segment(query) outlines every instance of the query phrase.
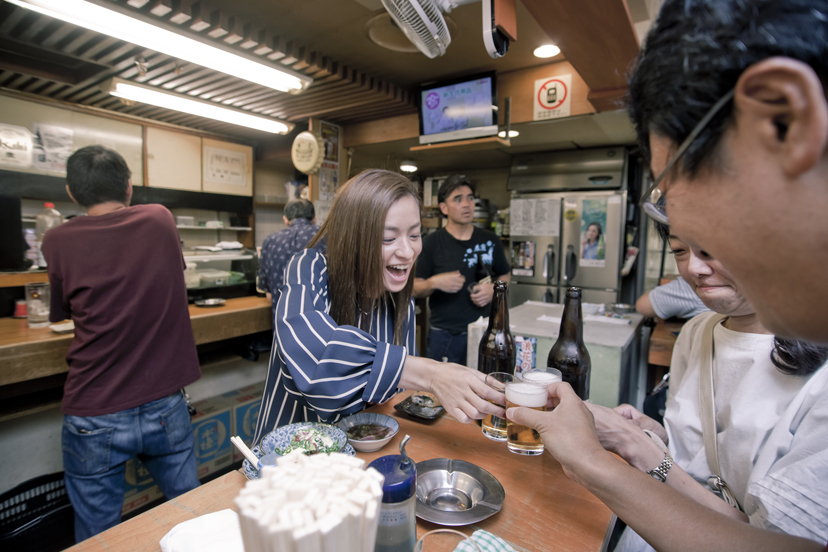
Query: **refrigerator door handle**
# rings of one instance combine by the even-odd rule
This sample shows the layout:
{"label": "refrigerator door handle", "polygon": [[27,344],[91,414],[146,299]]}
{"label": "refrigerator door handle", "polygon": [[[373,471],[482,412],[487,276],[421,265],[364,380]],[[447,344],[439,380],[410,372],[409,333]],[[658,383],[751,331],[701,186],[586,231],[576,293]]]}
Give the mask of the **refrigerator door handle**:
{"label": "refrigerator door handle", "polygon": [[547,285],[554,285],[555,263],[556,257],[555,252],[554,245],[551,244],[547,246],[547,251],[544,258],[544,272],[543,276],[547,279]]}
{"label": "refrigerator door handle", "polygon": [[577,271],[577,256],[572,245],[568,245],[567,250],[563,278],[564,284],[571,280],[575,278]]}

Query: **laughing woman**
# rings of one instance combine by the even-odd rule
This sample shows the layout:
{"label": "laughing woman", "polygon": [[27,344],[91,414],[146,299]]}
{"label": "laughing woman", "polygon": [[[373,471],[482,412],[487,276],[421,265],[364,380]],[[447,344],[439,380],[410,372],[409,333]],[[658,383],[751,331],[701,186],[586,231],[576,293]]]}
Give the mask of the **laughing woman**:
{"label": "laughing woman", "polygon": [[[383,170],[366,170],[344,184],[336,196],[327,219],[306,250],[300,251],[289,262],[275,315],[276,334],[254,440],[255,444],[276,427],[300,421],[319,421],[334,423],[375,403],[385,402],[401,388],[434,392],[449,414],[463,422],[483,418],[486,414],[505,415],[502,409],[484,400],[500,401],[498,394],[485,385],[482,373],[456,364],[440,363],[416,356],[413,295],[413,266],[422,248],[419,204],[416,187],[403,175]],[[311,248],[323,239],[327,240],[327,258]]]}

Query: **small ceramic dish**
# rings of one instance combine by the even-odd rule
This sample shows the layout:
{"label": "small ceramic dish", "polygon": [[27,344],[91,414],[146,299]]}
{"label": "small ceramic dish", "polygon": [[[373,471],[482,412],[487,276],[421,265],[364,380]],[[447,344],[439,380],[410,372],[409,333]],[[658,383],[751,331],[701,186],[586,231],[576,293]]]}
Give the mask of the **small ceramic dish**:
{"label": "small ceramic dish", "polygon": [[367,424],[375,424],[390,428],[391,432],[383,439],[363,440],[348,439],[349,444],[355,449],[360,452],[373,452],[379,450],[389,443],[393,437],[397,434],[400,428],[399,423],[393,418],[383,414],[366,412],[362,412],[347,417],[340,421],[337,425],[342,431],[346,432],[351,428],[358,425]]}
{"label": "small ceramic dish", "polygon": [[433,420],[440,417],[445,410],[436,399],[428,395],[418,393],[410,396],[394,406],[395,410],[405,413],[416,418],[428,420]]}
{"label": "small ceramic dish", "polygon": [[417,462],[416,517],[429,522],[446,526],[462,526],[480,522],[499,512],[505,500],[505,491],[502,485],[492,474],[476,465],[462,460],[439,458]]}
{"label": "small ceramic dish", "polygon": [[70,320],[70,321],[62,323],[49,325],[49,328],[53,331],[57,333],[69,333],[74,331],[75,327],[74,322]]}

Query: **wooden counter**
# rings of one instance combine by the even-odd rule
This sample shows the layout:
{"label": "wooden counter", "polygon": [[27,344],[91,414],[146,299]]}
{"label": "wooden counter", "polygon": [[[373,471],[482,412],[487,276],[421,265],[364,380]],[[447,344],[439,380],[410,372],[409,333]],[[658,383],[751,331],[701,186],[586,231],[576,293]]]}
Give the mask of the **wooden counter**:
{"label": "wooden counter", "polygon": [[[68,367],[64,358],[74,334],[57,334],[48,328],[29,328],[26,319],[0,318],[0,386],[46,377],[67,372]],[[190,304],[189,309],[196,345],[208,343],[272,329],[271,304],[268,299],[252,296],[227,300],[226,305],[204,309]]]}
{"label": "wooden counter", "polygon": [[[537,457],[518,456],[508,451],[505,444],[487,440],[476,424],[462,424],[444,415],[433,423],[421,423],[393,410],[392,405],[411,393],[402,393],[384,405],[377,405],[368,410],[395,416],[402,428],[389,445],[374,453],[357,453],[368,462],[379,456],[397,453],[400,440],[408,433],[412,437],[406,449],[410,456],[418,462],[434,458],[453,458],[472,462],[493,474],[503,484],[507,498],[500,513],[474,525],[455,528],[468,535],[477,529],[489,531],[508,541],[519,552],[561,551],[566,552],[596,552],[601,550],[611,514],[607,507],[581,486],[566,478],[559,463],[547,453]],[[233,500],[245,483],[244,475],[233,472],[151,510],[69,549],[73,551],[148,552],[160,550],[159,540],[176,525],[201,515],[228,508],[234,509]],[[418,536],[439,526],[418,520],[417,525]]]}

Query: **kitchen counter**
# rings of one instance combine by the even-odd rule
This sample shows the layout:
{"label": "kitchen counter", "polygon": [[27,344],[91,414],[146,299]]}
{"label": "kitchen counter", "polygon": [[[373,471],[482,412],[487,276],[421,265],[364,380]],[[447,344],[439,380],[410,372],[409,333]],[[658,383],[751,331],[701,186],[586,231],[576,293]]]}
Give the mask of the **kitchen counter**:
{"label": "kitchen counter", "polygon": [[[501,512],[472,526],[455,527],[469,536],[476,528],[489,531],[508,541],[516,550],[524,552],[539,552],[552,550],[564,552],[596,552],[602,549],[611,514],[608,508],[589,492],[565,476],[559,463],[548,453],[537,457],[525,457],[508,452],[505,444],[486,439],[477,425],[460,423],[446,415],[433,422],[423,423],[396,412],[392,406],[411,393],[406,391],[383,405],[376,405],[367,410],[392,415],[402,426],[392,442],[377,453],[356,453],[368,462],[380,456],[398,453],[399,441],[407,434],[412,436],[406,448],[409,455],[417,462],[435,458],[453,458],[472,462],[488,471],[499,480],[505,489],[506,499]],[[69,549],[75,552],[107,551],[112,552],[158,552],[160,539],[177,524],[202,515],[228,508],[235,509],[233,500],[245,483],[245,477],[239,472],[232,472],[180,497],[176,498]],[[418,519],[417,536],[440,527]]]}
{"label": "kitchen counter", "polygon": [[[0,318],[0,386],[12,384],[68,372],[65,356],[74,334],[58,334],[47,328],[29,328],[26,319]],[[226,300],[226,304],[220,307],[205,308],[189,305],[189,311],[196,344],[208,343],[272,329],[271,302],[267,298],[252,296]]]}

